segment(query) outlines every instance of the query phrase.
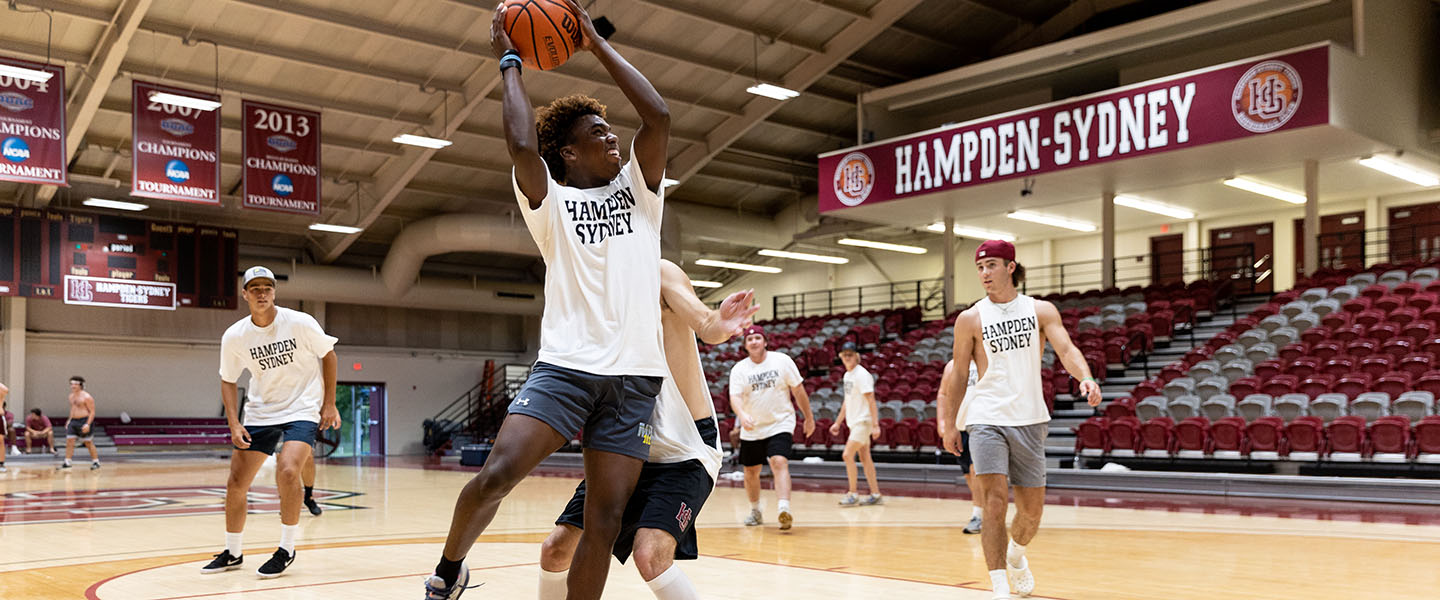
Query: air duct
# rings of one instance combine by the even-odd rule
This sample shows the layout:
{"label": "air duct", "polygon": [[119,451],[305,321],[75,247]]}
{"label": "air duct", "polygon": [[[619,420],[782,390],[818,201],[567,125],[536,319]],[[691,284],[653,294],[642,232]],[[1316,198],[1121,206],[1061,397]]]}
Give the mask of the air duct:
{"label": "air duct", "polygon": [[385,289],[394,297],[406,296],[414,285],[426,258],[434,255],[463,251],[475,251],[522,255],[539,257],[539,251],[526,228],[517,218],[475,214],[450,214],[423,219],[406,225],[391,243],[391,248],[383,263],[381,274]]}

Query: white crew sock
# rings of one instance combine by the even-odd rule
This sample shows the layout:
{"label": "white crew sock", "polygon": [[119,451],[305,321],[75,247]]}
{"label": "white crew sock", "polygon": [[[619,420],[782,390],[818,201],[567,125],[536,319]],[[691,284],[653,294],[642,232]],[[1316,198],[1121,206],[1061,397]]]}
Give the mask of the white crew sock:
{"label": "white crew sock", "polygon": [[983,514],[982,509],[978,506],[973,506],[972,509],[972,513],[971,518],[983,518]]}
{"label": "white crew sock", "polygon": [[282,524],[279,547],[285,550],[289,553],[294,554],[294,548],[295,540],[299,530],[298,524],[294,525],[286,525]]}
{"label": "white crew sock", "polygon": [[242,544],[243,532],[239,533],[233,533],[227,532],[225,535],[225,547],[232,557],[239,557],[243,555]]}
{"label": "white crew sock", "polygon": [[993,591],[992,596],[996,598],[1010,598],[1010,587],[1006,569],[1000,569],[989,571]]}
{"label": "white crew sock", "polygon": [[678,565],[672,564],[669,568],[647,584],[655,595],[658,600],[699,600],[700,596],[687,576],[679,569]]}
{"label": "white crew sock", "polygon": [[760,511],[761,509],[761,504],[758,500],[750,503],[753,511]]}
{"label": "white crew sock", "polygon": [[788,499],[782,499],[778,501],[777,508],[778,512],[789,512],[790,504]]}
{"label": "white crew sock", "polygon": [[1026,546],[1016,544],[1013,540],[1010,540],[1008,545],[1007,554],[1007,562],[1011,568],[1021,569],[1027,567],[1026,554]]}
{"label": "white crew sock", "polygon": [[547,571],[542,568],[540,571],[540,581],[538,591],[538,600],[565,600],[568,592],[567,588],[568,570],[556,572]]}

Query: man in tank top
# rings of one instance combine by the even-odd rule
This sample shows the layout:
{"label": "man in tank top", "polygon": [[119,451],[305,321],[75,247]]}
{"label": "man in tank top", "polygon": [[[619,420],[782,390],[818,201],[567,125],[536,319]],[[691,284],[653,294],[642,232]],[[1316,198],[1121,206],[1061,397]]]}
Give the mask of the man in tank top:
{"label": "man in tank top", "polygon": [[[1024,551],[1038,530],[1044,502],[1046,476],[1045,441],[1050,419],[1041,386],[1041,360],[1047,339],[1068,372],[1081,381],[1080,392],[1091,406],[1099,405],[1101,393],[1080,350],[1071,342],[1054,305],[1019,293],[1016,287],[1024,276],[1024,269],[1016,262],[1014,245],[1000,240],[988,240],[978,247],[975,258],[978,275],[987,296],[959,315],[954,328],[954,369],[967,371],[973,359],[980,375],[968,397],[965,378],[952,376],[939,406],[939,425],[947,451],[958,454],[960,430],[969,433],[969,446],[983,514],[982,541],[995,599],[1012,597],[1031,595],[1036,584]],[[1014,492],[1017,515],[1007,537],[1006,516],[1010,491]]]}

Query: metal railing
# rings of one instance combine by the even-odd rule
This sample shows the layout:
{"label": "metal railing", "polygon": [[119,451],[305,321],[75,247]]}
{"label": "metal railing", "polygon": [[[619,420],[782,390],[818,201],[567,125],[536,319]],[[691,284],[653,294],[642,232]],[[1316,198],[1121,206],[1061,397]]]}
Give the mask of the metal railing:
{"label": "metal railing", "polygon": [[[1255,288],[1255,284],[1273,275],[1273,256],[1256,257],[1254,244],[1233,244],[1205,248],[1117,257],[1112,270],[1115,288],[1203,280],[1232,280],[1236,293],[1251,293]],[[1026,279],[1021,288],[1024,293],[1038,295],[1102,289],[1103,285],[1103,266],[1101,260],[1093,260],[1027,267]]]}
{"label": "metal railing", "polygon": [[772,315],[776,320],[795,317],[921,306],[926,318],[937,318],[944,315],[943,298],[943,279],[930,279],[878,284],[777,295],[772,300]]}
{"label": "metal railing", "polygon": [[[1319,250],[1319,267],[1340,269],[1347,268],[1364,268],[1374,264],[1384,262],[1399,263],[1413,261],[1426,262],[1440,257],[1440,225],[1430,224],[1402,225],[1317,235]],[[1296,257],[1297,268],[1303,261],[1303,257]]]}
{"label": "metal railing", "polygon": [[423,442],[428,452],[434,452],[443,448],[448,444],[457,449],[460,444],[469,441],[490,441],[494,439],[505,416],[508,405],[522,386],[530,370],[530,364],[497,365],[492,361],[486,361],[483,379],[443,408],[435,415],[421,423],[424,433]]}

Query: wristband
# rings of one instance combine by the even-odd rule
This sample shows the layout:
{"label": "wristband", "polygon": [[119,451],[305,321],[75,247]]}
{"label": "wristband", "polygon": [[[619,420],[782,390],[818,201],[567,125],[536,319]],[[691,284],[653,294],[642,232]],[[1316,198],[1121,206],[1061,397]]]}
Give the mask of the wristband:
{"label": "wristband", "polygon": [[1092,377],[1085,377],[1080,381],[1084,382],[1086,381],[1098,383],[1096,379]]}
{"label": "wristband", "polygon": [[508,52],[499,60],[499,68],[502,73],[509,68],[520,68],[522,65],[522,61],[518,54],[513,54]]}

